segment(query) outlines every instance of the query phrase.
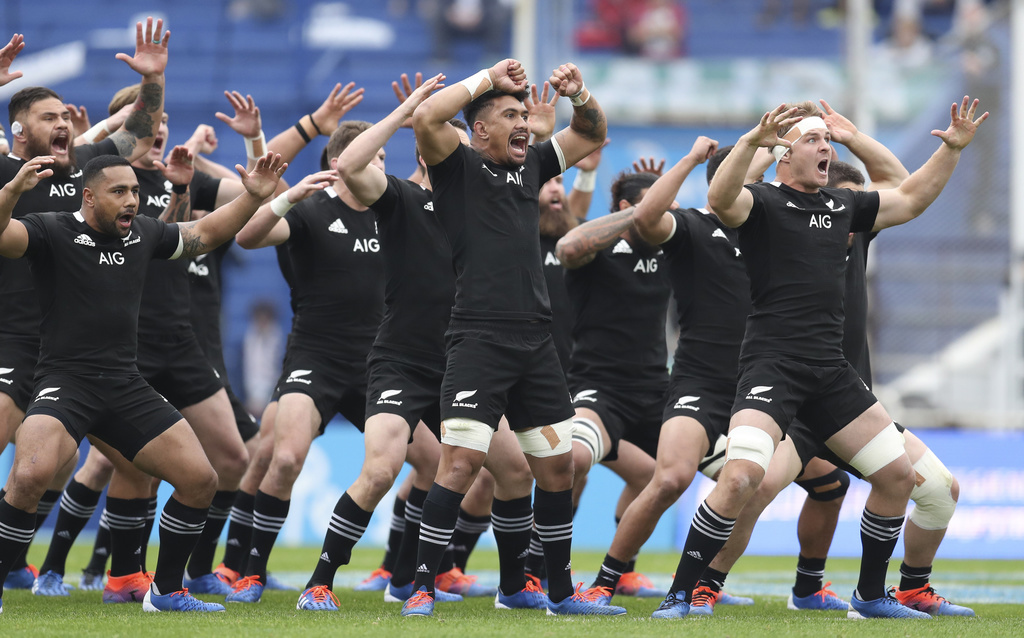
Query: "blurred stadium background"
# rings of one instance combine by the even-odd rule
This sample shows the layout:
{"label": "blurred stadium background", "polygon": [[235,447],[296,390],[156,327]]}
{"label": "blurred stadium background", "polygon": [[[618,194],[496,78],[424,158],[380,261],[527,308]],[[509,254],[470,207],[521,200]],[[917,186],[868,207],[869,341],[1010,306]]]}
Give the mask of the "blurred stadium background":
{"label": "blurred stadium background", "polygon": [[[367,95],[349,117],[377,121],[395,107],[390,82],[401,74],[445,72],[452,82],[511,54],[525,62],[532,81],[543,81],[560,62],[575,61],[609,116],[611,144],[605,151],[591,217],[608,211],[608,189],[615,175],[643,155],[677,161],[701,133],[729,145],[767,110],[782,102],[823,98],[893,150],[912,171],[938,147],[929,131],[948,125],[949,104],[968,93],[992,113],[941,196],[921,220],[882,233],[872,248],[870,322],[876,390],[891,412],[928,442],[961,480],[961,502],[940,557],[1024,557],[1024,354],[1021,256],[1024,230],[1014,219],[1024,214],[1020,150],[1024,145],[1021,116],[1011,117],[1024,95],[1024,44],[1024,2],[968,0],[354,0],[328,3],[310,0],[5,0],[0,6],[0,36],[23,32],[28,46],[15,65],[26,77],[0,89],[3,100],[24,86],[49,85],[99,121],[113,92],[138,78],[113,55],[134,48],[134,23],[148,15],[161,16],[172,33],[166,100],[172,143],[181,143],[202,123],[214,125],[221,145],[210,158],[230,166],[243,158],[243,143],[212,115],[227,109],[224,89],[252,94],[261,110],[268,139],[320,105],[336,82],[355,82]],[[234,247],[226,264],[223,330],[227,363],[236,392],[246,388],[243,344],[256,307],[272,308],[277,332],[290,325],[288,293],[271,250],[245,252]],[[336,497],[356,476],[362,457],[360,436],[342,425],[318,440],[295,493],[284,542],[317,545]],[[613,532],[612,498],[597,498],[604,490],[618,491],[619,480],[603,469],[594,473],[577,520],[577,546],[604,550]],[[795,553],[794,524],[803,492],[788,491],[766,512],[750,550],[755,553]],[[648,545],[668,550],[686,530],[694,506],[709,488],[706,482],[693,487]],[[867,487],[854,484],[834,547],[836,555],[859,555],[857,521]],[[411,133],[403,130],[388,146],[388,171],[405,176],[414,170]],[[317,168],[324,137],[296,158],[285,177],[293,182]],[[698,169],[677,197],[683,206],[703,206],[706,186]],[[369,536],[380,543],[386,537],[388,515],[376,516]],[[9,465],[10,451],[0,459],[0,472]]]}

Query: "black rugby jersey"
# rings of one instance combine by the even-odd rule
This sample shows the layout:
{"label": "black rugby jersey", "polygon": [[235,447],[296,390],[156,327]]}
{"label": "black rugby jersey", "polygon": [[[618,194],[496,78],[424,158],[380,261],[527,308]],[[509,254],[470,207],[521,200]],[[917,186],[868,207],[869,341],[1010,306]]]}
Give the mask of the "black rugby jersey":
{"label": "black rugby jersey", "polygon": [[[161,337],[189,334],[191,330],[188,274],[190,260],[155,261],[149,268],[144,286],[139,318],[139,332],[144,335]],[[132,167],[139,182],[139,214],[157,219],[164,211],[170,200],[172,184],[159,170],[145,170]],[[198,210],[213,210],[216,206],[216,195],[220,180],[196,170],[190,188],[190,200],[192,207]]]}
{"label": "black rugby jersey", "polygon": [[845,308],[845,321],[843,339],[843,352],[847,360],[869,387],[873,385],[867,336],[867,324],[868,304],[866,267],[870,242],[876,237],[878,233],[856,233],[849,249],[846,273]]}
{"label": "black rugby jersey", "polygon": [[376,217],[384,259],[385,305],[384,317],[377,333],[375,345],[427,357],[436,361],[443,360],[445,352],[444,335],[449,323],[455,292],[455,279],[448,240],[435,214],[430,192],[414,182],[387,175],[387,189],[371,207]]}
{"label": "black rugby jersey", "polygon": [[384,259],[381,253],[374,214],[371,210],[356,211],[343,202],[333,188],[328,187],[296,205],[284,216],[290,228],[287,252],[291,266],[292,292],[296,313],[293,321],[292,342],[348,359],[363,360],[368,353],[383,318],[384,302]]}
{"label": "black rugby jersey", "polygon": [[221,330],[221,267],[223,259],[234,242],[230,240],[210,252],[199,256],[189,262],[188,267],[190,323],[202,350],[223,380],[227,379],[223,353]]}
{"label": "black rugby jersey", "polygon": [[843,359],[842,344],[844,316],[843,308],[848,232],[870,231],[874,224],[879,202],[878,193],[824,188],[815,193],[804,193],[777,182],[745,185],[753,196],[753,204],[748,218],[739,228],[739,245],[744,255],[751,282],[752,313],[748,319],[741,357],[782,356],[815,364],[835,363]]}
{"label": "black rugby jersey", "polygon": [[[118,154],[117,148],[113,141],[107,139],[95,144],[74,147],[77,168],[68,176],[55,175],[40,181],[35,188],[21,195],[13,210],[12,217],[16,219],[33,212],[73,212],[81,209],[83,184],[81,168],[91,159],[99,155]],[[0,257],[0,315],[0,334],[38,339],[40,322],[39,303],[32,284],[32,277],[27,260],[11,260]],[[0,187],[4,186],[16,176],[26,161],[10,154],[0,157]]]}
{"label": "black rugby jersey", "polygon": [[30,263],[42,313],[40,358],[36,368],[36,375],[62,372],[79,374],[136,372],[136,362],[138,314],[145,279],[150,260],[176,258],[182,250],[182,242],[178,226],[138,215],[133,221],[130,234],[124,238],[101,234],[90,228],[80,213],[35,213],[21,218],[30,236],[25,257]]}
{"label": "black rugby jersey", "polygon": [[679,340],[674,359],[673,374],[736,383],[740,348],[750,307],[749,283],[743,257],[737,245],[737,230],[726,227],[716,215],[704,209],[670,210],[675,220],[675,229],[671,237],[661,244],[665,254],[678,314]]}
{"label": "black rugby jersey", "polygon": [[551,313],[540,253],[538,192],[544,183],[564,170],[553,139],[529,148],[524,166],[510,167],[495,164],[470,147],[460,145],[438,165],[428,167],[436,211],[450,241],[457,280],[456,296],[452,316],[457,319],[550,321]]}
{"label": "black rugby jersey", "polygon": [[572,349],[573,313],[566,284],[566,270],[555,255],[555,251],[558,239],[552,236],[540,235],[540,245],[545,279],[548,292],[552,318],[551,331],[563,372],[568,372],[570,364]]}
{"label": "black rugby jersey", "polygon": [[568,270],[565,279],[574,315],[573,328],[573,346],[569,376],[571,381],[612,387],[657,389],[667,383],[667,352],[665,332],[670,287],[665,271],[662,251],[645,244],[620,238],[613,245],[598,252],[593,260],[580,268]]}

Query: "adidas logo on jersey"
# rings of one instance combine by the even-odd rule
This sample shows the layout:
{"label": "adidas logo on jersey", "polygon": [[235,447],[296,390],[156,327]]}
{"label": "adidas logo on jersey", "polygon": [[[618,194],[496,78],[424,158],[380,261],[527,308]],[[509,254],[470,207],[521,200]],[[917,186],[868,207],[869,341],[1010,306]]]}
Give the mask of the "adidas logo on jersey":
{"label": "adidas logo on jersey", "polygon": [[455,398],[451,407],[476,408],[479,403],[465,403],[464,401],[477,393],[476,389],[471,391],[461,391],[456,393]]}
{"label": "adidas logo on jersey", "polygon": [[614,247],[612,251],[613,254],[632,254],[633,250],[629,244],[625,239],[621,239]]}
{"label": "adidas logo on jersey", "polygon": [[335,233],[344,234],[348,234],[348,230],[339,218],[333,222],[329,225],[328,230]]}
{"label": "adidas logo on jersey", "polygon": [[701,398],[698,396],[687,395],[679,398],[674,406],[674,409],[686,409],[694,411],[699,411],[700,407],[691,404],[697,401]]}
{"label": "adidas logo on jersey", "polygon": [[74,239],[74,243],[81,245],[92,247],[96,246],[95,242],[86,234],[83,233]]}
{"label": "adidas logo on jersey", "polygon": [[377,405],[385,404],[398,405],[402,405],[403,401],[399,400],[395,400],[391,398],[401,393],[401,389],[397,390],[386,390],[381,393]]}
{"label": "adidas logo on jersey", "polygon": [[433,212],[434,211],[433,202],[429,201],[424,205],[423,209],[429,211]]}
{"label": "adidas logo on jersey", "polygon": [[720,238],[727,239],[727,237],[724,232],[720,229],[716,229],[712,234],[712,238]]}
{"label": "adidas logo on jersey", "polygon": [[330,562],[330,559],[328,554],[326,551],[321,554],[320,559],[321,560],[326,562]]}
{"label": "adidas logo on jersey", "polygon": [[773,399],[766,397],[758,396],[772,389],[774,386],[753,386],[746,397],[747,400],[758,400],[767,403],[771,403]]}

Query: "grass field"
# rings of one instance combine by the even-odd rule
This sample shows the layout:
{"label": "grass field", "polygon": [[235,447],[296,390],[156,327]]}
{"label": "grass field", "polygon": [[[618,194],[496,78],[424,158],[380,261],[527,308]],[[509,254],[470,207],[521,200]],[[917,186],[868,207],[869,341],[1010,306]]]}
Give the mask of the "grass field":
{"label": "grass field", "polygon": [[[383,603],[381,593],[356,593],[349,588],[376,567],[382,551],[369,549],[357,551],[350,567],[339,573],[335,590],[343,607],[339,613],[296,612],[297,592],[266,592],[260,605],[230,605],[225,614],[144,614],[139,605],[102,605],[99,592],[73,591],[69,599],[38,598],[25,591],[6,591],[3,597],[4,611],[0,618],[0,636],[74,636],[190,638],[196,636],[392,636],[401,633],[417,636],[507,637],[516,636],[573,638],[579,636],[647,636],[742,637],[785,636],[875,638],[894,636],[925,636],[932,638],[963,636],[1024,636],[1024,561],[939,561],[934,572],[936,585],[953,601],[972,605],[978,618],[941,618],[930,621],[847,621],[844,612],[800,613],[785,609],[785,594],[792,581],[794,558],[744,557],[730,577],[727,590],[757,598],[754,607],[716,607],[714,618],[689,618],[682,621],[653,621],[648,617],[661,600],[616,597],[615,602],[628,608],[627,616],[614,618],[551,618],[538,612],[494,610],[492,599],[471,599],[463,603],[438,605],[434,618],[400,618],[398,605]],[[289,583],[300,587],[314,564],[318,548],[276,548],[270,562],[271,571]],[[830,559],[827,572],[838,594],[847,599],[856,578],[857,561]],[[671,554],[644,554],[640,566],[660,585],[667,586],[678,557]],[[496,581],[497,557],[493,552],[479,552],[472,557],[469,571],[481,574],[481,581]],[[593,553],[578,553],[574,558],[578,580],[590,581],[603,556]],[[86,547],[80,544],[70,556],[68,583],[77,584],[79,567],[87,562]],[[39,565],[45,553],[45,546],[32,547],[30,561]],[[898,561],[894,560],[888,581],[896,583]]]}

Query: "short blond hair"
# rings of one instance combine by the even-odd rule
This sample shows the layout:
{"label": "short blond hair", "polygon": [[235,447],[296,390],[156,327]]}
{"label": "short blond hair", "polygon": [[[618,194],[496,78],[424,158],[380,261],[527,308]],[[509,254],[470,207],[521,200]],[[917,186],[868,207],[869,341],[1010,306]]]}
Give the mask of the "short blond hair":
{"label": "short blond hair", "polygon": [[125,87],[116,92],[112,98],[108,106],[108,114],[112,116],[119,111],[125,106],[134,103],[138,98],[140,91],[140,84],[133,84]]}
{"label": "short blond hair", "polygon": [[[787,110],[795,107],[797,110],[794,115],[805,118],[816,117],[822,117],[823,114],[817,105],[810,100],[786,105]],[[781,128],[778,133],[778,137],[783,137],[791,130],[793,125],[791,125],[783,130]]]}

